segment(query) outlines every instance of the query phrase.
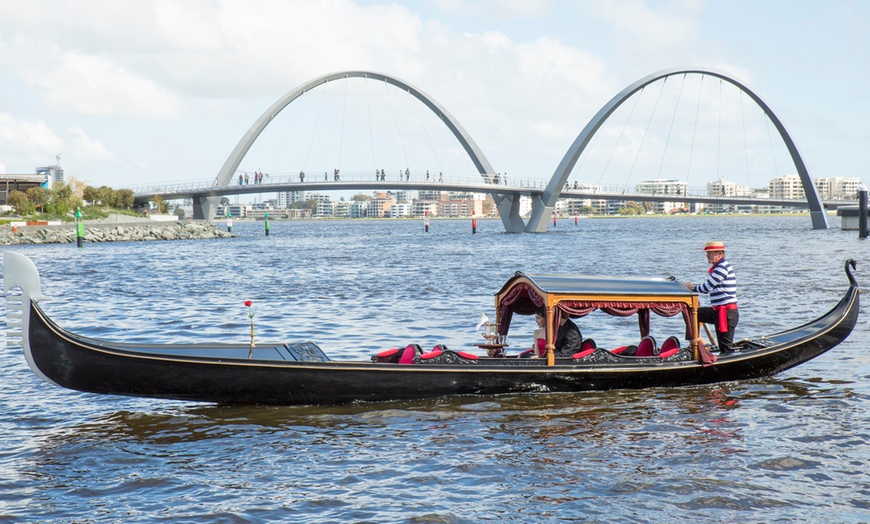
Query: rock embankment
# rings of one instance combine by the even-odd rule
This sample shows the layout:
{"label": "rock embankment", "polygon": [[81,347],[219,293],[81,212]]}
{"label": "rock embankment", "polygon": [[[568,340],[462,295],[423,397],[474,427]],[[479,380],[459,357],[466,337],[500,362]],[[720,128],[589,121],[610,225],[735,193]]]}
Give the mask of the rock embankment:
{"label": "rock embankment", "polygon": [[[167,222],[102,223],[85,224],[83,239],[85,243],[92,242],[123,242],[169,240],[190,240],[197,239],[230,238],[235,236],[210,223],[198,221]],[[10,225],[0,226],[0,245],[35,244],[76,243],[75,224],[69,224],[54,226],[34,226],[18,227],[16,232]]]}

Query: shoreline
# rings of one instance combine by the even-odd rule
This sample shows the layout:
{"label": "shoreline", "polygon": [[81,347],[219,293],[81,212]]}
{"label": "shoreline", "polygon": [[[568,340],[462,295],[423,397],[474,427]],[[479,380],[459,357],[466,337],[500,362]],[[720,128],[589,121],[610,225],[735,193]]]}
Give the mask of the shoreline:
{"label": "shoreline", "polygon": [[[113,215],[104,219],[84,221],[83,243],[189,240],[225,238],[233,238],[237,236],[219,227],[226,223],[226,219],[217,219],[211,222],[203,220],[157,221],[146,218],[123,215]],[[15,231],[8,225],[0,227],[0,246],[21,245],[77,243],[74,221],[57,225],[42,225],[18,226]],[[800,218],[809,217],[810,213],[768,214],[756,214],[736,213],[699,215],[691,214],[667,215],[577,215],[584,220],[597,219],[611,220],[628,219],[689,219],[791,217]],[[333,221],[358,221],[369,222],[389,220],[402,221],[426,220],[421,217],[373,218],[358,218],[324,217],[320,218],[286,219],[269,219],[276,222]],[[472,217],[428,217],[433,221],[471,221]],[[263,221],[255,218],[233,218],[235,222],[254,223]],[[480,221],[500,221],[500,217],[473,217]],[[572,221],[574,215],[556,217],[561,221]],[[827,217],[837,217],[832,213],[828,213]],[[833,223],[828,227],[837,227]]]}
{"label": "shoreline", "polygon": [[[84,243],[189,240],[224,238],[233,238],[236,236],[219,228],[216,224],[205,221],[189,221],[157,222],[147,219],[141,220],[131,220],[108,220],[84,221],[84,230],[83,239]],[[75,226],[72,222],[59,225],[19,226],[15,232],[11,227],[0,228],[0,245],[49,244],[77,243]]]}

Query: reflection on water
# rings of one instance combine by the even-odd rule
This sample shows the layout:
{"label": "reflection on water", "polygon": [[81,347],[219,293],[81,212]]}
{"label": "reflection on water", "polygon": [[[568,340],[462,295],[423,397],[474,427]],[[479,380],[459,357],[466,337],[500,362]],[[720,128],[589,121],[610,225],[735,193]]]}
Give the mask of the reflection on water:
{"label": "reflection on water", "polygon": [[[861,522],[867,513],[866,446],[868,439],[868,317],[862,313],[856,332],[844,344],[818,359],[773,378],[688,388],[485,397],[470,396],[325,407],[229,407],[89,395],[45,385],[29,371],[17,347],[0,347],[2,382],[0,428],[5,438],[0,455],[0,521],[377,522],[583,521]],[[845,256],[859,257],[858,279],[866,272],[865,246],[837,231],[814,232],[797,219],[584,221],[584,227],[536,235],[505,235],[496,223],[482,221],[474,238],[463,224],[437,221],[426,236],[412,223],[276,223],[268,240],[243,223],[233,226],[241,237],[232,241],[190,243],[28,247],[44,277],[44,292],[58,298],[45,307],[65,326],[87,334],[130,341],[245,340],[244,299],[255,300],[258,336],[278,340],[314,339],[339,358],[364,358],[375,350],[405,342],[462,347],[478,340],[473,328],[481,311],[491,313],[493,294],[512,271],[634,274],[652,267],[689,281],[706,270],[697,246],[712,238],[728,240],[740,283],[742,335],[770,333],[807,321],[832,307],[847,285],[841,269]],[[591,320],[581,323],[584,334],[603,341],[619,335]],[[801,244],[803,255],[783,268],[782,248]]]}

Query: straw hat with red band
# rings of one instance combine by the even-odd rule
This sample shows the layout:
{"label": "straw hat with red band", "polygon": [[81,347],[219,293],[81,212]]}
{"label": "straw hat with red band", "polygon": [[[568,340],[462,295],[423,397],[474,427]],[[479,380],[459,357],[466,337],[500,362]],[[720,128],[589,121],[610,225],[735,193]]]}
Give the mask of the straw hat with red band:
{"label": "straw hat with red band", "polygon": [[703,250],[707,252],[725,251],[725,247],[724,242],[718,241],[712,242],[707,242]]}

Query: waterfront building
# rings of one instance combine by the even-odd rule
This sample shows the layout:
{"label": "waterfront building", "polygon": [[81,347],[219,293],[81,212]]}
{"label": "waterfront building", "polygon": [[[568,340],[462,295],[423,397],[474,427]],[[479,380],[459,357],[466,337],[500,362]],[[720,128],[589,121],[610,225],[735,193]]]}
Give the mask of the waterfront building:
{"label": "waterfront building", "polygon": [[521,195],[519,202],[519,212],[520,216],[525,217],[531,216],[532,212],[532,198],[527,195]]}
{"label": "waterfront building", "polygon": [[[806,196],[799,176],[795,174],[772,178],[769,182],[768,187],[770,198],[775,199],[801,199],[806,200]],[[784,210],[796,210],[799,208],[793,207],[780,207]]]}
{"label": "waterfront building", "polygon": [[36,168],[36,174],[43,176],[47,184],[45,187],[49,188],[58,182],[64,183],[64,173],[62,168],[56,164],[51,166],[39,167]]}
{"label": "waterfront building", "polygon": [[320,218],[347,218],[349,215],[351,202],[342,200],[335,202],[318,202],[316,208],[314,216]]}
{"label": "waterfront building", "polygon": [[625,207],[628,201],[624,200],[607,200],[605,205],[604,214],[609,215],[618,215],[621,208]]}
{"label": "waterfront building", "polygon": [[414,197],[414,191],[401,190],[400,191],[396,191],[392,193],[397,202],[402,203],[406,203],[411,202]]}
{"label": "waterfront building", "polygon": [[473,215],[478,216],[482,216],[483,206],[483,200],[479,199],[452,199],[442,201],[438,203],[438,215],[446,217],[468,217]]}
{"label": "waterfront building", "polygon": [[438,203],[431,201],[423,201],[417,200],[410,205],[410,216],[416,216],[421,217],[426,216],[426,212],[428,212],[428,216],[433,217],[438,216]]}
{"label": "waterfront building", "polygon": [[278,199],[277,207],[282,208],[288,208],[297,202],[301,202],[306,200],[306,191],[287,191],[277,193]]}
{"label": "waterfront building", "polygon": [[406,202],[398,203],[398,202],[390,205],[389,216],[391,218],[401,218],[409,216],[411,208],[411,204]]}
{"label": "waterfront building", "polygon": [[856,200],[859,187],[861,184],[861,179],[857,177],[833,177],[831,178],[823,178],[815,179],[814,182],[820,198],[823,200]]}
{"label": "waterfront building", "polygon": [[589,212],[592,207],[590,199],[565,199],[565,213],[569,215],[576,215],[585,214]]}
{"label": "waterfront building", "polygon": [[396,203],[396,199],[392,197],[389,192],[374,192],[374,195],[369,205],[369,216],[372,217],[383,218],[391,216],[390,213],[390,206]]}
{"label": "waterfront building", "polygon": [[0,204],[6,205],[9,192],[14,191],[19,191],[24,192],[33,187],[45,187],[46,179],[44,175],[26,174],[0,174]]}
{"label": "waterfront building", "polygon": [[335,209],[337,202],[319,202],[316,207],[315,216],[321,218],[331,217],[335,216]]}
{"label": "waterfront building", "polygon": [[424,190],[426,191],[418,191],[417,200],[422,201],[440,201],[442,198],[442,192],[440,191]]}
{"label": "waterfront building", "polygon": [[[752,196],[752,191],[748,185],[740,185],[720,177],[719,179],[707,183],[707,195],[713,197],[745,197]],[[732,204],[706,204],[701,206],[710,212],[715,213],[749,211],[749,206],[739,206]]]}
{"label": "waterfront building", "polygon": [[[688,187],[687,183],[674,179],[655,179],[651,180],[642,181],[635,186],[636,193],[643,194],[672,196],[677,197],[686,195]],[[687,206],[684,201],[675,200],[671,201],[661,202],[651,202],[653,213],[664,214],[682,209]]]}
{"label": "waterfront building", "polygon": [[364,200],[358,201],[351,201],[349,206],[348,213],[348,218],[365,218],[369,217],[370,201]]}
{"label": "waterfront building", "polygon": [[[238,204],[233,205],[226,206],[225,210],[234,218],[248,218],[252,211],[252,206],[247,204],[242,205]],[[224,217],[226,214],[224,212]]]}

